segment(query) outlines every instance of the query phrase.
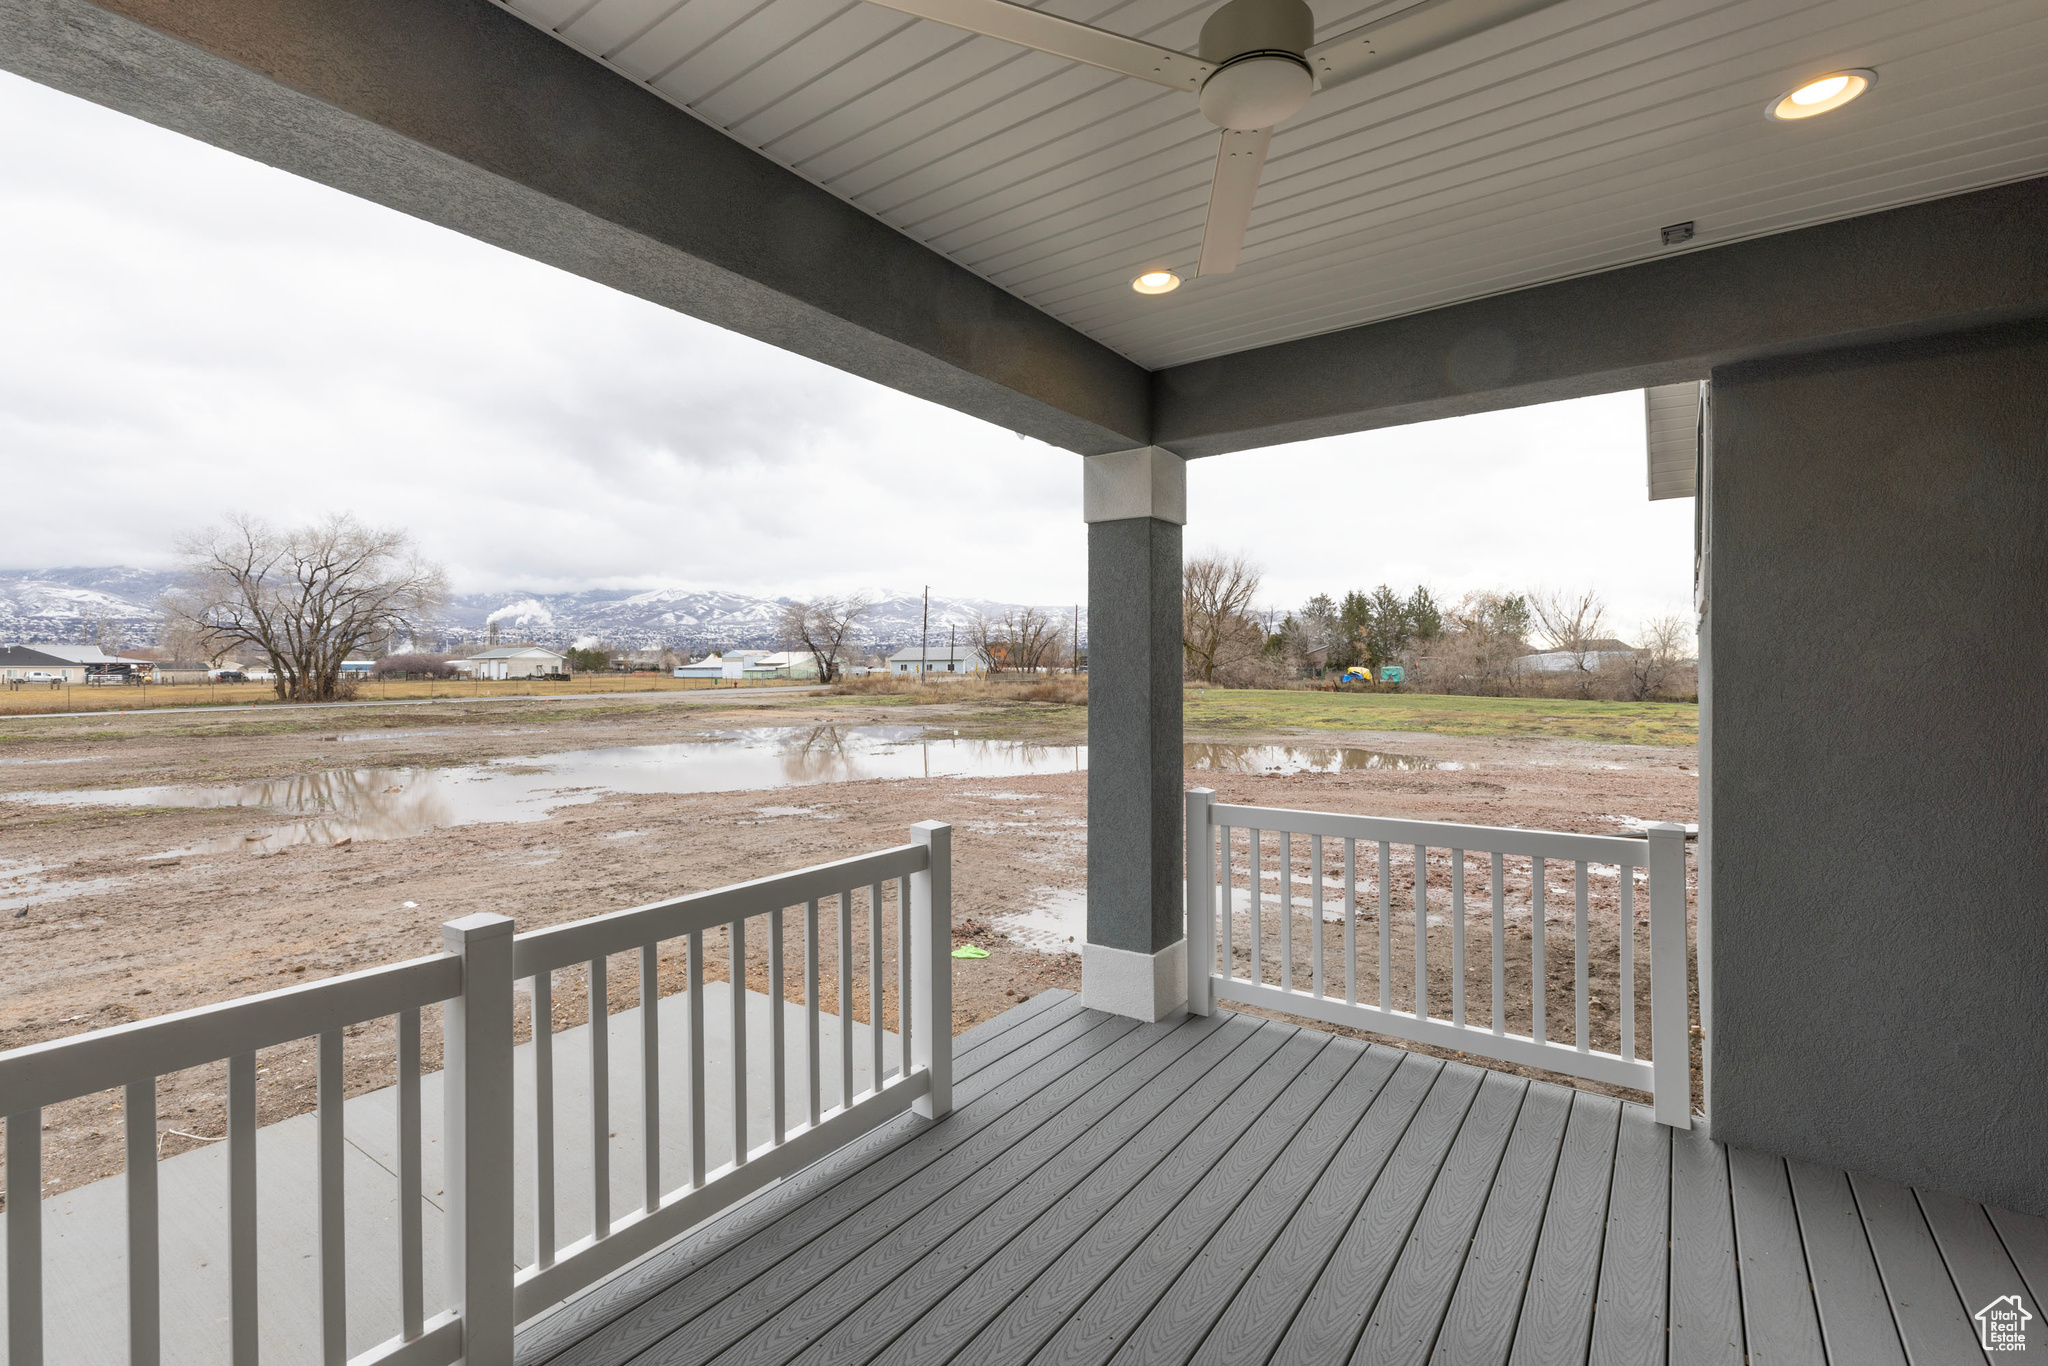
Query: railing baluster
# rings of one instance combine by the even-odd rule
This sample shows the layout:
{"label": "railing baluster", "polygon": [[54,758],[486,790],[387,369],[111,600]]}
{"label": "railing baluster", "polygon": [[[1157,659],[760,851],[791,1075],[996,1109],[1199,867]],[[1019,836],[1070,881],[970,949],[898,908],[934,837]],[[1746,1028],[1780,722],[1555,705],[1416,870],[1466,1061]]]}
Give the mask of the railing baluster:
{"label": "railing baluster", "polygon": [[124,1103],[130,1366],[157,1366],[161,1352],[159,1208],[156,1079],[126,1085]]}
{"label": "railing baluster", "polygon": [[870,887],[868,960],[869,972],[869,1016],[871,1055],[871,1093],[878,1093],[882,1089],[884,1070],[884,1055],[882,1022],[883,978],[881,953],[883,914],[883,885],[878,880]]}
{"label": "railing baluster", "polygon": [[1391,982],[1391,855],[1389,842],[1383,840],[1378,842],[1379,862],[1378,889],[1378,957],[1379,1005],[1382,1010],[1392,1011]]}
{"label": "railing baluster", "polygon": [[1546,1042],[1547,982],[1545,963],[1547,931],[1546,914],[1546,859],[1534,856],[1531,860],[1532,876],[1531,974],[1532,1018],[1532,1038],[1539,1043]]}
{"label": "railing baluster", "polygon": [[1263,831],[1252,827],[1247,831],[1250,863],[1250,893],[1249,906],[1251,961],[1250,982],[1263,985]]}
{"label": "railing baluster", "polygon": [[343,1034],[340,1030],[328,1030],[318,1035],[316,1076],[319,1258],[322,1366],[346,1366],[346,1270],[343,1107],[344,1099]]}
{"label": "railing baluster", "polygon": [[1346,983],[1346,1003],[1355,1005],[1357,1001],[1357,964],[1356,941],[1357,898],[1356,879],[1356,840],[1347,836],[1344,840],[1344,940]]}
{"label": "railing baluster", "polygon": [[43,1358],[42,1220],[41,1201],[41,1111],[37,1109],[8,1115],[6,1121],[7,1249],[9,1366],[41,1366]]}
{"label": "railing baluster", "polygon": [[784,1018],[786,1005],[784,923],[784,909],[778,906],[770,915],[771,994],[770,1040],[773,1096],[772,1105],[774,1143],[779,1146],[785,1142],[787,1125],[786,1086],[786,1027]]}
{"label": "railing baluster", "polygon": [[746,999],[747,991],[745,923],[743,919],[731,922],[728,929],[729,945],[729,975],[732,1047],[733,1165],[742,1167],[748,1159],[748,1079]]}
{"label": "railing baluster", "polygon": [[610,1201],[609,1144],[608,963],[604,955],[589,960],[588,975],[590,1093],[591,1097],[590,1129],[593,1152],[592,1181],[592,1236],[600,1240],[608,1236],[611,1228]]}
{"label": "railing baluster", "polygon": [[1634,890],[1635,867],[1623,864],[1618,867],[1619,883],[1619,964],[1620,1056],[1631,1061],[1636,1059],[1635,1043],[1636,1003],[1634,980],[1635,938]]}
{"label": "railing baluster", "polygon": [[553,1072],[551,970],[543,970],[532,978],[535,1164],[535,1211],[536,1265],[543,1268],[553,1265],[556,1250],[554,1176]]}
{"label": "railing baluster", "polygon": [[1292,917],[1292,896],[1291,873],[1292,867],[1291,832],[1281,831],[1278,879],[1281,913],[1280,924],[1282,936],[1281,949],[1281,984],[1284,990],[1294,991],[1293,954],[1294,931]]}
{"label": "railing baluster", "polygon": [[1424,846],[1413,846],[1414,956],[1415,975],[1414,1014],[1417,1021],[1429,1018],[1427,964],[1427,851]]}
{"label": "railing baluster", "polygon": [[806,904],[805,933],[805,984],[808,1090],[808,1123],[815,1128],[822,1120],[822,1074],[820,1012],[819,995],[821,987],[819,900],[813,897]]}
{"label": "railing baluster", "polygon": [[839,893],[838,936],[838,1007],[841,1067],[840,1108],[850,1107],[853,1100],[853,1016],[850,999],[852,981],[851,968],[853,953],[852,929],[853,925],[853,893],[850,887]]}
{"label": "railing baluster", "polygon": [[1235,894],[1230,859],[1232,829],[1228,825],[1218,826],[1217,877],[1219,908],[1217,934],[1220,974],[1226,978],[1235,978],[1234,947]]}
{"label": "railing baluster", "polygon": [[1574,894],[1575,898],[1574,981],[1575,1005],[1575,1045],[1578,1051],[1587,1052],[1590,1047],[1589,1023],[1588,912],[1587,863],[1583,859],[1575,861]]}
{"label": "railing baluster", "polygon": [[227,1113],[230,1255],[230,1345],[232,1366],[258,1366],[257,1304],[256,1059],[254,1052],[234,1055],[228,1062]]}
{"label": "railing baluster", "polygon": [[[402,1010],[397,1017],[397,1114],[400,1212],[401,1332],[406,1341],[420,1337],[424,1324],[422,1161],[420,1086],[421,1022],[418,1007]],[[546,1173],[548,1194],[543,1246],[552,1260],[553,1239],[552,1160],[552,1123],[547,1130],[547,1165],[537,1168]]]}
{"label": "railing baluster", "polygon": [[1504,1034],[1506,1028],[1504,880],[1505,873],[1504,856],[1496,851],[1491,856],[1491,898],[1492,920],[1491,951],[1492,981],[1492,1031],[1497,1035]]}
{"label": "railing baluster", "polygon": [[703,1187],[706,1179],[706,1048],[704,1030],[704,955],[702,930],[692,930],[687,937],[687,971],[686,982],[690,1097],[689,1101],[691,1168],[692,1189]]}
{"label": "railing baluster", "polygon": [[909,1071],[909,1045],[912,1027],[912,1004],[914,992],[912,973],[912,952],[911,893],[909,876],[897,878],[897,1076],[907,1078]]}
{"label": "railing baluster", "polygon": [[1323,837],[1311,835],[1311,880],[1313,884],[1312,917],[1312,944],[1314,954],[1312,968],[1312,992],[1318,998],[1324,997],[1324,960],[1325,956],[1323,864]]}
{"label": "railing baluster", "polygon": [[1466,895],[1465,890],[1465,855],[1463,849],[1452,849],[1451,853],[1452,867],[1452,930],[1453,1024],[1463,1027],[1466,1023],[1465,942]]}
{"label": "railing baluster", "polygon": [[643,1209],[650,1214],[659,1209],[661,1190],[660,1084],[659,1073],[659,1014],[658,943],[649,943],[640,949],[640,983],[642,1074]]}

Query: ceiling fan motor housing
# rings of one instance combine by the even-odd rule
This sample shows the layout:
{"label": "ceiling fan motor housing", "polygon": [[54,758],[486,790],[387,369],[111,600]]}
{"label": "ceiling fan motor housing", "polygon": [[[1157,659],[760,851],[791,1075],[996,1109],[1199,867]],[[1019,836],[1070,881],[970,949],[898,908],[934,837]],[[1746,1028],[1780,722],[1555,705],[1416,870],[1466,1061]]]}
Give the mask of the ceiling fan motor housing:
{"label": "ceiling fan motor housing", "polygon": [[1314,16],[1304,0],[1229,0],[1208,17],[1200,33],[1199,56],[1217,67],[1201,88],[1198,99],[1202,113],[1217,127],[1249,131],[1270,128],[1303,108],[1313,90],[1313,79],[1304,54],[1314,39]]}

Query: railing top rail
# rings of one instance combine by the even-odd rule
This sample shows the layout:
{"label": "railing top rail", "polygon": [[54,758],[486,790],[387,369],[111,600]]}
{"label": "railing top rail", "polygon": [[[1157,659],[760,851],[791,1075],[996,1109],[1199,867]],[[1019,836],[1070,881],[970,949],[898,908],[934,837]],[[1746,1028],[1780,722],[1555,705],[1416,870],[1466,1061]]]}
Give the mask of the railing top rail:
{"label": "railing top rail", "polygon": [[19,1113],[449,999],[462,990],[462,962],[456,955],[439,954],[111,1027],[0,1053],[0,1111]]}
{"label": "railing top rail", "polygon": [[515,938],[513,976],[519,978],[634,949],[656,942],[859,887],[925,870],[929,865],[929,851],[920,844],[907,844],[824,864],[519,934]]}
{"label": "railing top rail", "polygon": [[1487,826],[1217,803],[1210,808],[1213,824],[1278,832],[1387,841],[1391,843],[1520,856],[1577,859],[1646,868],[1649,841],[1641,836],[1588,834]]}

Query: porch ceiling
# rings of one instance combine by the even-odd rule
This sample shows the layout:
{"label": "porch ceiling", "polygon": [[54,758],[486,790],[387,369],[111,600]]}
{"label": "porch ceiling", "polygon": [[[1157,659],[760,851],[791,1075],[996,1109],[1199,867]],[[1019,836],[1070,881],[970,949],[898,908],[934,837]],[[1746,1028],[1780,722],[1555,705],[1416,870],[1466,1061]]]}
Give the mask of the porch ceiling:
{"label": "porch ceiling", "polygon": [[[1233,275],[1193,279],[1217,137],[1187,96],[853,0],[505,0],[510,10],[785,167],[1150,370],[1187,363],[1666,256],[1659,228],[1694,221],[1693,251],[2048,172],[2048,8],[2021,0],[1733,0],[1567,0],[1386,72],[1324,92],[1276,134],[1241,265]],[[1210,0],[1048,0],[1043,9],[1191,52]],[[1869,66],[1881,74],[1873,94],[1812,123],[1778,124],[1763,117],[1765,101],[1820,73]],[[1321,0],[1317,34],[1328,37],[1412,0]],[[1191,278],[1169,297],[1136,296],[1127,280],[1158,263]]]}

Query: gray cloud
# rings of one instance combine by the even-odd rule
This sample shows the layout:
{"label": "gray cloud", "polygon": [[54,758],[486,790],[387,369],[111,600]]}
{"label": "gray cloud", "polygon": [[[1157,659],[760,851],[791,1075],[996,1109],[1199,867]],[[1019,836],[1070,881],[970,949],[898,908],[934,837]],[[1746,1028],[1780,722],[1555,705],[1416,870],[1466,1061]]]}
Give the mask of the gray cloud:
{"label": "gray cloud", "polygon": [[[18,132],[0,148],[0,309],[0,461],[11,513],[3,566],[166,562],[175,534],[242,507],[283,522],[341,509],[412,528],[466,589],[683,582],[767,593],[932,582],[957,595],[1064,603],[1085,590],[1076,457],[15,78],[0,75],[0,124]],[[1598,583],[1628,621],[1689,597],[1690,505],[1643,502],[1639,397],[1631,394],[1198,462],[1192,472],[1190,544],[1240,547],[1266,563],[1275,602],[1376,582],[1427,579],[1447,594],[1495,583]]]}

